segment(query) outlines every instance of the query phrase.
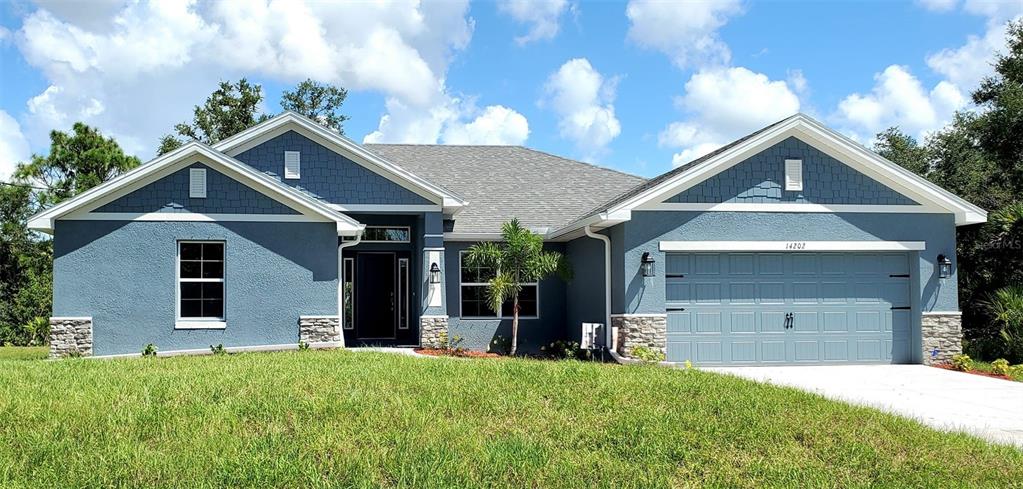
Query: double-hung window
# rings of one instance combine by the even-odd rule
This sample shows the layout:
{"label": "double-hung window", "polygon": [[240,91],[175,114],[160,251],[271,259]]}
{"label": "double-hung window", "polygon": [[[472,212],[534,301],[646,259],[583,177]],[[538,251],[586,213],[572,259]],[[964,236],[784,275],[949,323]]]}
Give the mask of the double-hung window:
{"label": "double-hung window", "polygon": [[[460,317],[465,318],[500,318],[504,319],[513,317],[513,300],[506,300],[502,305],[500,315],[494,312],[489,306],[487,295],[488,282],[494,277],[496,272],[493,268],[470,265],[465,258],[464,250],[460,255]],[[520,318],[538,318],[538,282],[524,283],[519,294]]]}
{"label": "double-hung window", "polygon": [[178,317],[176,328],[225,328],[225,265],[224,243],[215,241],[180,241],[178,245]]}

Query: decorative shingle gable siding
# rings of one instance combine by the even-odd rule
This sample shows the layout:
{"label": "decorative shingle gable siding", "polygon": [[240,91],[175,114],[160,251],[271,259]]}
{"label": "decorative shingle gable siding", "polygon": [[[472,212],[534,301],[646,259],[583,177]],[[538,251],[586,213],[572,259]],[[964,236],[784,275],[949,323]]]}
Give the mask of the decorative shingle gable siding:
{"label": "decorative shingle gable siding", "polygon": [[[165,212],[184,212],[214,214],[299,214],[295,210],[207,166],[197,163],[132,192],[98,208],[96,212],[142,213]],[[206,168],[207,198],[189,198],[189,168]]]}
{"label": "decorative shingle gable siding", "polygon": [[240,154],[236,158],[262,171],[280,178],[284,171],[284,151],[301,151],[300,179],[281,179],[285,183],[298,187],[317,197],[336,204],[390,204],[429,205],[430,201],[347,158],[293,131],[288,131]]}
{"label": "decorative shingle gable siding", "polygon": [[[665,201],[673,203],[794,203],[883,205],[915,205],[915,202],[794,137],[793,136]],[[804,187],[802,191],[784,191],[784,161],[788,158],[800,158],[803,162]]]}

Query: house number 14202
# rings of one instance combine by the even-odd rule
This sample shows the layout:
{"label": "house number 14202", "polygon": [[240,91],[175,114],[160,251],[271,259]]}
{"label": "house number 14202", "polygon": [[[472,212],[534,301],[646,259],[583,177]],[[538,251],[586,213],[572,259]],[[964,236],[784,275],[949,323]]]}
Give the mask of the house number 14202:
{"label": "house number 14202", "polygon": [[807,247],[805,242],[788,242],[785,246],[785,250],[803,250]]}

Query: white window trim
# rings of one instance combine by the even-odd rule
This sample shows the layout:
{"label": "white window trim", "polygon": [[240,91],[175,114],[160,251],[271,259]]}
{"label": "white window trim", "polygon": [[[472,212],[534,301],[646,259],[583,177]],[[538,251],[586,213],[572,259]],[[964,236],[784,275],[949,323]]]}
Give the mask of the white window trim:
{"label": "white window trim", "polygon": [[355,283],[356,274],[355,259],[352,257],[345,257],[343,260],[343,279],[346,283],[348,280],[348,269],[347,264],[351,262],[351,273],[352,291],[350,305],[352,312],[352,321],[346,321],[343,315],[340,318],[344,330],[354,330],[355,325],[356,311],[355,309],[357,304],[356,299],[355,301],[357,290],[356,292]]}
{"label": "white window trim", "polygon": [[214,279],[195,278],[183,279],[188,282],[218,282],[224,284],[224,291],[222,316],[218,318],[195,318],[191,317],[185,318],[181,316],[181,286],[182,280],[180,271],[181,261],[181,245],[191,243],[219,243],[223,245],[223,273],[226,277],[226,269],[227,255],[226,242],[222,240],[178,240],[176,244],[175,285],[175,329],[226,329],[227,294],[226,285],[226,278]]}
{"label": "white window trim", "polygon": [[372,240],[362,239],[359,243],[410,243],[411,237],[411,230],[410,226],[404,226],[372,225],[367,225],[365,228],[364,233],[370,229],[404,229],[409,239],[397,241],[385,240]]}
{"label": "white window trim", "polygon": [[[283,174],[285,179],[300,179],[301,171],[301,151],[284,151],[284,169]],[[294,173],[291,172],[288,166],[288,159],[293,156],[296,159],[297,163]]]}
{"label": "white window trim", "polygon": [[[497,314],[494,316],[465,316],[462,311],[463,302],[462,299],[462,286],[488,286],[488,283],[466,282],[461,282],[461,272],[464,254],[468,252],[462,249],[459,253],[459,266],[458,271],[459,285],[458,289],[459,309],[459,318],[467,320],[500,320],[513,319],[513,316],[504,316]],[[540,286],[539,282],[523,282],[522,286],[535,286],[537,291],[537,314],[533,316],[526,316],[520,315],[518,319],[529,319],[531,320],[540,318],[541,303],[540,294]]]}

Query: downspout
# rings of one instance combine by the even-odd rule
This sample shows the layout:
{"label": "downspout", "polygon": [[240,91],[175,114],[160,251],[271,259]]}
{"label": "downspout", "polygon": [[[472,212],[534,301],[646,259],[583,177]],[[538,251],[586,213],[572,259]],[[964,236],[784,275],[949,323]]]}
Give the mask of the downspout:
{"label": "downspout", "polygon": [[343,249],[357,245],[361,242],[363,232],[360,231],[355,240],[345,242],[342,236],[338,249],[338,285],[337,289],[338,321],[340,332],[340,347],[345,347],[343,318],[344,320],[344,272]]}
{"label": "downspout", "polygon": [[619,363],[626,363],[617,353],[612,342],[613,339],[611,321],[611,285],[612,281],[611,272],[611,245],[609,237],[592,232],[590,225],[586,225],[583,229],[586,236],[590,238],[602,241],[604,245],[605,295],[605,344],[611,356]]}

